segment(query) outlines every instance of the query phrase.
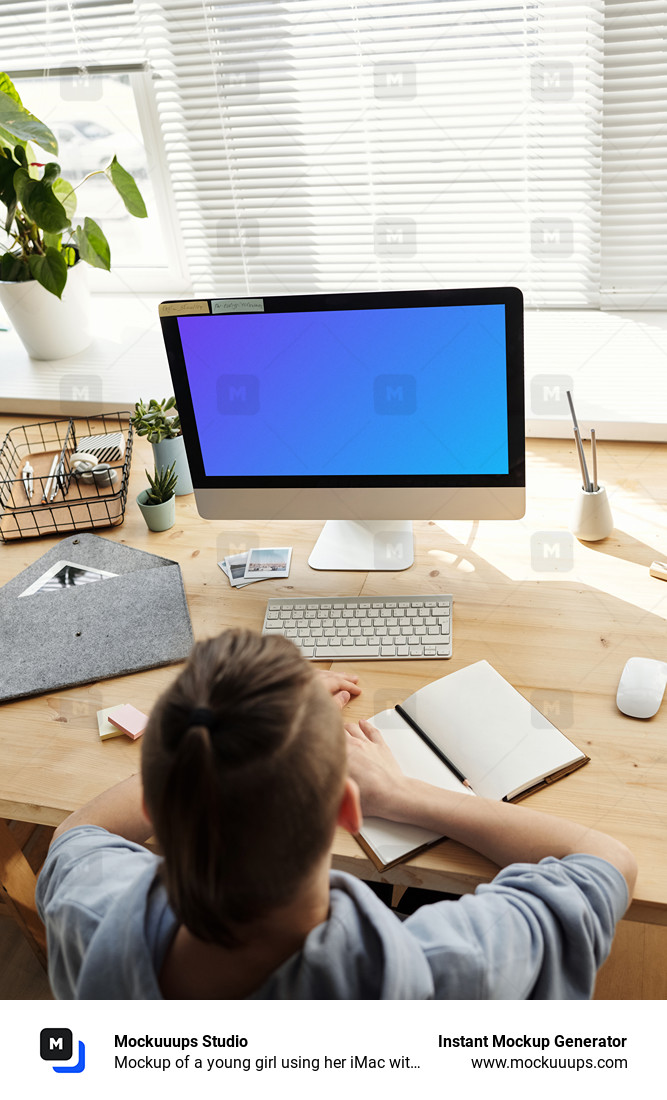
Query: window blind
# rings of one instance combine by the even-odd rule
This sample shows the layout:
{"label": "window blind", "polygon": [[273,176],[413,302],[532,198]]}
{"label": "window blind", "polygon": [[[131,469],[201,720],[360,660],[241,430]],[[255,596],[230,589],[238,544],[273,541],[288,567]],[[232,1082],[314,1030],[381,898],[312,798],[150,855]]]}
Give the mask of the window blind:
{"label": "window blind", "polygon": [[664,89],[667,83],[667,14],[660,0],[361,0],[3,0],[0,11],[3,64],[10,72],[61,75],[150,63],[169,173],[195,292],[232,294],[515,283],[532,306],[658,308],[667,304],[667,205]]}
{"label": "window blind", "polygon": [[2,0],[0,7],[0,41],[2,45],[2,67],[14,75],[58,73],[69,70],[84,73],[88,70],[140,59],[141,47],[137,37],[137,19],[133,0]]}
{"label": "window blind", "polygon": [[605,14],[604,89],[602,239],[601,298],[603,306],[657,309],[667,306],[667,38],[667,7],[663,0],[606,0]]}
{"label": "window blind", "polygon": [[602,118],[603,1],[518,3],[507,0],[413,0],[406,2],[300,0],[227,2],[208,0],[138,0],[141,23],[152,66],[165,143],[196,293],[276,293],[404,287],[519,284],[531,305],[597,305],[599,282],[600,151]]}

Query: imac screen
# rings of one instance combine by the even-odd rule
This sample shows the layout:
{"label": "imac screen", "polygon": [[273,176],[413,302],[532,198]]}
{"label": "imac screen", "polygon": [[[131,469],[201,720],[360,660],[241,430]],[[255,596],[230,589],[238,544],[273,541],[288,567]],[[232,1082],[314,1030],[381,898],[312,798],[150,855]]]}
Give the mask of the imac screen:
{"label": "imac screen", "polygon": [[205,476],[251,478],[450,477],[484,477],[509,474],[509,456],[505,305],[491,303],[399,308],[341,309],[301,312],[267,312],[178,317],[178,326]]}

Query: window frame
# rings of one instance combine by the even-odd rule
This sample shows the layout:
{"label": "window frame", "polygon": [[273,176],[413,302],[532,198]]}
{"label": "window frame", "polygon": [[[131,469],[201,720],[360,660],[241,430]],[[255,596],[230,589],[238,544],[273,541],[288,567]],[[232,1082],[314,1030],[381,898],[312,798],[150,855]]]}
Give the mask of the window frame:
{"label": "window frame", "polygon": [[[133,266],[112,263],[110,272],[88,266],[87,279],[90,290],[93,294],[154,293],[190,293],[191,281],[187,268],[185,252],[171,186],[163,141],[161,137],[158,114],[150,69],[146,64],[128,62],[116,65],[104,64],[88,66],[87,73],[93,76],[127,74],[133,95],[146,156],[147,166],[155,196],[155,213],[163,239],[167,261],[164,266],[148,264]],[[48,74],[39,68],[7,69],[8,74],[15,83],[24,79],[47,80],[80,75],[81,71],[76,65],[49,69]]]}

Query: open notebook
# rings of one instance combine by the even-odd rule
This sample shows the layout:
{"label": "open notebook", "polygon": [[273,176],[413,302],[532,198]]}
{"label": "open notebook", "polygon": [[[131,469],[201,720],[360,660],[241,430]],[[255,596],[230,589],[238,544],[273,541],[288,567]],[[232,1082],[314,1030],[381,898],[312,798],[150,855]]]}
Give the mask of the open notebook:
{"label": "open notebook", "polygon": [[[447,789],[498,800],[515,801],[586,763],[589,759],[488,663],[482,660],[431,683],[409,697],[401,706],[375,715],[371,720],[380,730],[405,774]],[[442,837],[423,828],[366,817],[358,840],[380,871],[388,868]]]}

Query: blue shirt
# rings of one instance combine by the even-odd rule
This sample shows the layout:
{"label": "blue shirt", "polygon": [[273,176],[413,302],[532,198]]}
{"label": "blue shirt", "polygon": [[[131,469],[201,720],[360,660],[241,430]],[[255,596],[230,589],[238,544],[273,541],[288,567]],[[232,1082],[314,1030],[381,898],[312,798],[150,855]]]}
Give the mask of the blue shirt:
{"label": "blue shirt", "polygon": [[[598,857],[583,854],[542,860],[539,864],[514,864],[501,871],[492,882],[459,899],[424,906],[402,922],[358,878],[332,871],[330,917],[310,932],[299,952],[282,964],[251,998],[265,999],[590,999],[597,971],[609,953],[615,926],[629,904],[625,879],[615,867]],[[57,999],[161,999],[158,975],[178,924],[158,875],[159,858],[142,847],[95,826],[84,825],[65,832],[51,846],[36,889],[37,908],[47,928],[50,983]]]}

